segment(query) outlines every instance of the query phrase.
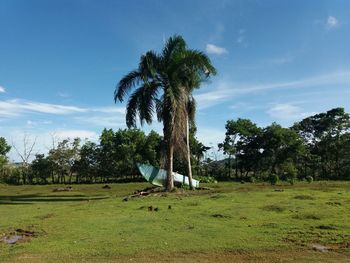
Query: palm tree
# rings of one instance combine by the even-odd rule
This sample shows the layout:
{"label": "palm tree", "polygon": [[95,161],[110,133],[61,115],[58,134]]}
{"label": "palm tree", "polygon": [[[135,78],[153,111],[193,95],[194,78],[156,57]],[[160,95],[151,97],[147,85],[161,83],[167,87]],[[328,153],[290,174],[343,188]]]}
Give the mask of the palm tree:
{"label": "palm tree", "polygon": [[184,39],[180,36],[175,35],[169,38],[160,54],[153,51],[149,51],[144,55],[142,55],[137,69],[130,72],[120,80],[115,90],[114,96],[115,102],[119,101],[122,102],[129,92],[135,88],[128,100],[126,110],[126,123],[128,127],[136,127],[138,117],[142,126],[145,122],[151,124],[155,112],[159,122],[163,122],[163,130],[166,160],[165,164],[167,172],[167,183],[166,190],[171,191],[174,186],[172,171],[173,171],[173,157],[174,149],[182,150],[187,148],[184,139],[187,111],[188,99],[193,87],[194,80],[208,77],[210,73],[215,73],[215,70],[207,56],[201,52],[196,50],[187,49]]}

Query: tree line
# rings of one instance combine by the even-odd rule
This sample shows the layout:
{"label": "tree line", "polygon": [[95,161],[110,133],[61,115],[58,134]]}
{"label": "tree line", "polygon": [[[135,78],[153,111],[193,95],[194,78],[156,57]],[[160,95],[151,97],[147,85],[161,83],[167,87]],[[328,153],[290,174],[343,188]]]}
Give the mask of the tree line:
{"label": "tree line", "polygon": [[[275,122],[267,127],[259,127],[249,119],[227,120],[225,139],[217,146],[225,155],[224,159],[218,160],[208,157],[210,148],[197,140],[195,126],[191,125],[189,140],[191,150],[192,172],[194,176],[207,182],[212,177],[219,180],[253,181],[257,180],[264,181],[278,178],[293,183],[296,179],[333,180],[350,180],[350,118],[343,108],[336,108],[323,113],[314,115],[297,122],[291,127],[285,128]],[[162,161],[164,138],[155,131],[146,134],[140,129],[120,129],[116,131],[109,129],[103,129],[98,142],[87,141],[83,142],[78,138],[62,140],[46,154],[36,154],[35,159],[30,163],[23,162],[16,165],[8,162],[6,155],[11,149],[4,138],[0,137],[0,181],[9,184],[41,184],[60,183],[64,184],[81,183],[103,183],[133,181],[143,180],[136,167],[137,162],[150,164],[157,167],[162,166]],[[187,160],[179,153],[174,153],[174,170],[183,174],[187,175]]]}
{"label": "tree line", "polygon": [[276,123],[264,128],[259,127],[254,123],[247,119],[229,120],[226,124],[226,133],[225,140],[218,146],[228,157],[227,161],[221,167],[221,169],[215,169],[221,174],[215,175],[225,174],[225,177],[233,177],[243,180],[266,179],[270,177],[279,178],[292,182],[297,178],[301,179],[308,178],[327,180],[350,180],[350,121],[349,114],[345,112],[343,108],[336,108],[323,113],[318,114],[308,117],[288,128],[284,128]]}

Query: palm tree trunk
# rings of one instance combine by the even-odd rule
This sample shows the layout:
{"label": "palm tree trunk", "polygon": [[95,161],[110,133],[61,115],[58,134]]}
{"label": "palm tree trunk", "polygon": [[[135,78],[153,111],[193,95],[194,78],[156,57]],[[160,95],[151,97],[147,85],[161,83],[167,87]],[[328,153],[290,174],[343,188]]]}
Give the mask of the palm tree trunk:
{"label": "palm tree trunk", "polygon": [[166,163],[167,169],[167,182],[166,191],[172,191],[174,187],[173,173],[173,153],[174,147],[168,140],[167,145],[167,157]]}
{"label": "palm tree trunk", "polygon": [[189,133],[189,118],[187,113],[186,120],[186,136],[187,152],[187,156],[188,172],[189,184],[190,190],[192,190],[194,189],[192,180],[192,176],[191,159],[190,147],[189,138],[190,134]]}

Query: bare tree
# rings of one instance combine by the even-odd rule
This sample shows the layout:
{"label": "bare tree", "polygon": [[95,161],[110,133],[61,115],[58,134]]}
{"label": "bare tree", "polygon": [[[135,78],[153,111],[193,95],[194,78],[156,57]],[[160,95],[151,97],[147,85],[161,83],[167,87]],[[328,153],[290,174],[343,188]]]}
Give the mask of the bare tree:
{"label": "bare tree", "polygon": [[27,133],[24,133],[22,141],[23,145],[22,144],[23,148],[21,149],[19,149],[16,145],[12,139],[12,146],[15,150],[18,155],[22,161],[23,166],[27,167],[29,162],[30,157],[33,156],[33,151],[36,144],[37,137],[36,137],[33,139],[30,138]]}

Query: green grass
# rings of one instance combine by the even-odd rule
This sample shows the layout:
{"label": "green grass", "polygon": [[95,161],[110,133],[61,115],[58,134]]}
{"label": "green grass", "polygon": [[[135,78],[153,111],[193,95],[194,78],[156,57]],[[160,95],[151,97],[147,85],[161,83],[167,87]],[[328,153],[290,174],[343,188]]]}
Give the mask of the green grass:
{"label": "green grass", "polygon": [[[346,262],[350,255],[350,182],[315,182],[311,184],[297,183],[293,186],[282,185],[223,183],[208,185],[213,190],[205,190],[190,192],[180,192],[140,198],[133,198],[126,202],[122,201],[123,197],[135,191],[150,186],[145,183],[111,185],[111,189],[102,189],[102,185],[73,185],[75,190],[70,192],[52,192],[53,189],[61,186],[12,186],[0,185],[0,236],[11,232],[18,228],[35,231],[38,236],[14,245],[0,244],[0,261],[9,262],[88,262],[127,261],[134,260],[143,262],[166,261],[210,262],[214,261],[224,262],[253,260],[257,262],[286,261],[310,262],[315,261]],[[316,243],[329,247],[331,252],[323,253],[312,250],[311,245]],[[148,211],[149,206],[157,207],[159,211]]]}

